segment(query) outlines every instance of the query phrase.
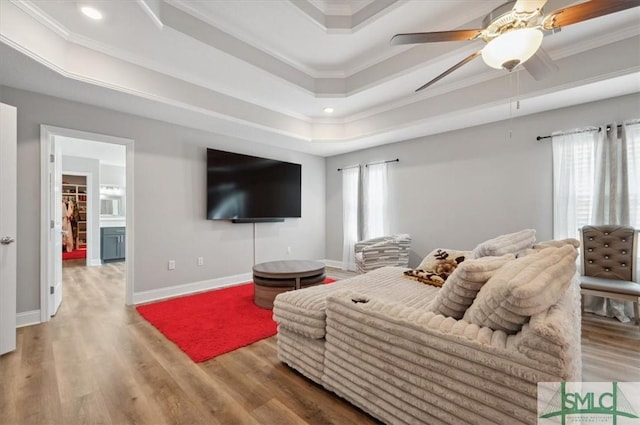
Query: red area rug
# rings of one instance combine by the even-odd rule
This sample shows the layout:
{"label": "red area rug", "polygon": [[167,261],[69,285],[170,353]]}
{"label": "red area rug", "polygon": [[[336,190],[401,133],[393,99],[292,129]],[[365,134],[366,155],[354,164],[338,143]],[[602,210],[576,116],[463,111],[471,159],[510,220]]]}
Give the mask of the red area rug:
{"label": "red area rug", "polygon": [[70,252],[64,251],[62,252],[62,256],[63,260],[80,259],[85,259],[86,257],[86,250],[74,250]]}
{"label": "red area rug", "polygon": [[[253,285],[250,283],[241,285],[158,302],[137,307],[137,311],[148,321],[191,358],[195,362],[202,362],[253,343],[276,334],[276,324],[272,319],[272,311],[258,307],[253,302]],[[332,283],[333,279],[327,278],[324,283]]]}

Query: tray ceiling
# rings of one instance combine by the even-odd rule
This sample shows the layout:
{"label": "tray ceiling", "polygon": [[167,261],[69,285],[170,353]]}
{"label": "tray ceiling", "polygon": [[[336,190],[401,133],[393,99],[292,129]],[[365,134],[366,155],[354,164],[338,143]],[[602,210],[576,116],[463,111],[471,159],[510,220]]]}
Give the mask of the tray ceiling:
{"label": "tray ceiling", "polygon": [[[543,46],[560,67],[560,72],[538,82],[523,70],[513,74],[488,68],[479,59],[417,95],[413,90],[482,46],[482,41],[438,43],[414,46],[389,46],[390,37],[397,33],[479,27],[483,17],[503,1],[372,0],[190,1],[179,0],[89,1],[20,0],[0,3],[0,84],[48,94],[254,141],[320,155],[331,155],[473,125],[640,91],[640,7],[566,27],[561,32],[544,37]],[[79,13],[80,5],[93,4],[105,17],[97,23]],[[565,0],[550,0],[544,10],[553,10],[571,3]],[[509,102],[518,96],[521,108],[514,111]],[[323,112],[325,106],[335,109],[330,116]]]}

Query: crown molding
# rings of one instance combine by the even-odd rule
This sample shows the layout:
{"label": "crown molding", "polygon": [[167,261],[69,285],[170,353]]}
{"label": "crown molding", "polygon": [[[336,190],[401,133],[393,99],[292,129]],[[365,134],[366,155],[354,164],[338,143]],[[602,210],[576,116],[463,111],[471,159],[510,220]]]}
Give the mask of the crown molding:
{"label": "crown molding", "polygon": [[[189,15],[193,18],[213,27],[226,34],[227,37],[232,37],[247,47],[258,50],[269,56],[275,61],[283,63],[308,77],[313,77],[315,70],[263,46],[260,40],[254,39],[239,31],[231,25],[221,19],[217,19],[206,13],[200,9],[201,6],[199,2],[190,2],[183,0],[164,0],[162,11],[164,15],[171,13],[171,7]],[[220,49],[215,43],[202,40],[196,36],[187,28],[176,29],[215,48]],[[228,53],[248,62],[254,62],[242,51],[227,52]]]}
{"label": "crown molding", "polygon": [[9,0],[16,6],[24,12],[31,16],[47,28],[51,30],[59,36],[65,39],[68,39],[71,33],[68,29],[45,13],[30,0]]}
{"label": "crown molding", "polygon": [[[156,73],[168,76],[184,82],[188,82],[210,91],[243,101],[249,104],[255,105],[270,110],[274,110],[273,105],[253,98],[247,99],[234,92],[227,87],[218,85],[214,87],[210,82],[186,73],[168,69],[157,61],[147,59],[120,49],[117,49],[107,45],[77,34],[72,33],[66,42],[68,42],[105,55],[105,56],[124,61],[133,65],[142,67]],[[276,112],[304,122],[312,122],[312,119],[304,115],[290,111],[278,110]],[[62,69],[58,67],[57,72]]]}
{"label": "crown molding", "polygon": [[136,0],[136,2],[140,7],[147,15],[158,29],[163,30],[164,25],[160,17],[161,0]]}
{"label": "crown molding", "polygon": [[289,3],[310,19],[324,31],[329,34],[334,34],[353,33],[364,27],[375,20],[388,13],[394,8],[400,4],[401,0],[368,0],[358,7],[354,8],[348,2],[338,3],[328,2],[321,0],[309,0],[305,1],[295,0],[289,0]]}
{"label": "crown molding", "polygon": [[353,2],[345,1],[340,2],[323,0],[307,0],[307,2],[315,7],[325,15],[334,15],[351,16],[377,0],[360,0],[358,5],[354,7]]}

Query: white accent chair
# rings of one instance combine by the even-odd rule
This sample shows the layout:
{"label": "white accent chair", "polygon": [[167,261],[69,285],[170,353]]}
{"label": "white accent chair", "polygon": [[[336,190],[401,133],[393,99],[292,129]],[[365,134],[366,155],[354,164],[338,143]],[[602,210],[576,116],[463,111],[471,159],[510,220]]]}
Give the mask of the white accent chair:
{"label": "white accent chair", "polygon": [[411,236],[407,234],[395,234],[397,235],[384,236],[361,241],[354,245],[356,268],[358,272],[363,273],[385,266],[391,266],[408,267],[409,259],[409,251],[411,243]]}

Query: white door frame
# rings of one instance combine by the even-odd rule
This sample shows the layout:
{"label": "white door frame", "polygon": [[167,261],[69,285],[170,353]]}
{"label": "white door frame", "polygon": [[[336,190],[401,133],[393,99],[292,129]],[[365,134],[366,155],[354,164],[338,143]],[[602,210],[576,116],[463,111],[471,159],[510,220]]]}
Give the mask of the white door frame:
{"label": "white door frame", "polygon": [[[50,224],[49,231],[49,256],[56,252],[61,253],[63,245],[63,241],[68,236],[63,229],[63,224],[66,219],[61,208],[62,200],[62,155],[60,145],[57,141],[55,136],[49,137],[49,152],[53,154],[50,157],[56,162],[52,165],[49,161],[48,167],[49,183],[48,191],[50,196],[50,203],[45,206],[49,211]],[[50,280],[48,281],[50,290],[46,310],[49,316],[54,316],[57,312],[61,304],[63,297],[63,283],[62,260],[55,259],[49,262]]]}
{"label": "white door frame", "polygon": [[62,261],[60,253],[55,253],[49,242],[50,210],[49,206],[52,201],[49,189],[49,158],[51,154],[51,139],[57,136],[61,136],[122,145],[126,146],[126,226],[127,232],[126,245],[125,302],[128,306],[133,304],[134,281],[134,201],[133,197],[134,177],[134,140],[108,135],[46,125],[40,125],[41,169],[41,191],[40,256],[40,279],[41,283],[40,306],[41,322],[46,322],[50,320],[49,303],[49,289],[52,279],[53,261]]}

